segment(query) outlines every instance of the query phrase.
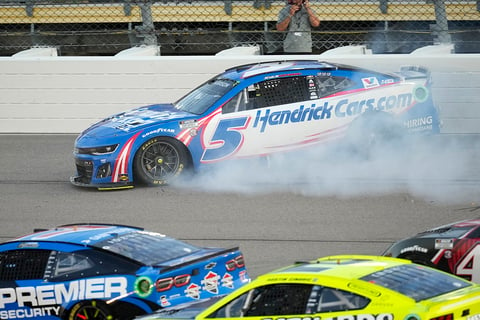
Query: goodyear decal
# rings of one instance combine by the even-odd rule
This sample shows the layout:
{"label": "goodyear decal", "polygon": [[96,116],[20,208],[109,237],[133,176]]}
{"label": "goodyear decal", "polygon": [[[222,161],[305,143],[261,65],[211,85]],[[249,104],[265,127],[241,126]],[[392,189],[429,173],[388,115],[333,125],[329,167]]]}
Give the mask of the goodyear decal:
{"label": "goodyear decal", "polygon": [[344,118],[358,115],[366,111],[389,111],[395,109],[405,109],[411,106],[415,101],[412,93],[404,93],[404,94],[385,96],[378,98],[374,98],[359,100],[351,100],[348,98],[342,99],[334,104],[327,101],[319,105],[313,103],[309,106],[301,105],[297,108],[293,110],[285,110],[272,112],[270,108],[259,109],[256,114],[253,126],[255,128],[259,127],[261,132],[265,132],[266,127],[286,124],[320,120],[334,118]]}
{"label": "goodyear decal", "polygon": [[127,279],[123,277],[112,277],[110,278],[100,278],[76,280],[71,282],[37,286],[8,288],[0,288],[0,309],[11,309],[9,310],[0,310],[0,319],[32,318],[42,316],[59,316],[60,306],[66,302],[89,299],[104,299],[127,294]]}

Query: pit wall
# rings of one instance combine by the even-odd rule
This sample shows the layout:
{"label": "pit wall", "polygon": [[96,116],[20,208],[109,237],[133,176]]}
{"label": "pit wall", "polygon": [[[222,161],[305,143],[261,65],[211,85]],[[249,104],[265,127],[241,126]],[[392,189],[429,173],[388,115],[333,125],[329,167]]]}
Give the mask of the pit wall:
{"label": "pit wall", "polygon": [[431,71],[433,82],[432,92],[435,103],[440,107],[442,123],[441,134],[480,134],[480,54],[463,55],[459,54],[438,54],[436,55],[336,55],[322,56],[316,55],[304,56],[215,56],[175,57],[163,56],[141,57],[116,56],[112,57],[0,57],[0,133],[30,133],[34,134],[51,133],[79,133],[90,125],[107,116],[139,106],[165,102],[173,102],[201,83],[230,67],[259,61],[293,59],[314,59],[389,72],[398,71],[401,66],[410,65],[418,65],[426,67]]}

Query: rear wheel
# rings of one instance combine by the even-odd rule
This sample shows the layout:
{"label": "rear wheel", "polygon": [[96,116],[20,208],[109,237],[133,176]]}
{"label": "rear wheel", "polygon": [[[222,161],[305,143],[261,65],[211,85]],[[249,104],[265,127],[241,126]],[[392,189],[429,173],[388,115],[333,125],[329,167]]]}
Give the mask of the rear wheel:
{"label": "rear wheel", "polygon": [[116,318],[113,313],[103,302],[94,300],[92,301],[84,301],[77,304],[72,308],[68,316],[68,320],[112,320]]}
{"label": "rear wheel", "polygon": [[135,156],[134,161],[134,168],[135,178],[140,182],[149,185],[164,185],[169,183],[189,167],[189,160],[188,153],[184,145],[175,139],[164,137],[161,138],[157,137],[146,142],[140,147]]}
{"label": "rear wheel", "polygon": [[356,155],[366,159],[370,159],[383,154],[387,154],[391,151],[397,151],[402,149],[403,143],[405,136],[405,131],[402,125],[389,114],[385,112],[375,111],[365,113],[365,114],[353,121],[347,133],[347,143],[349,147]]}

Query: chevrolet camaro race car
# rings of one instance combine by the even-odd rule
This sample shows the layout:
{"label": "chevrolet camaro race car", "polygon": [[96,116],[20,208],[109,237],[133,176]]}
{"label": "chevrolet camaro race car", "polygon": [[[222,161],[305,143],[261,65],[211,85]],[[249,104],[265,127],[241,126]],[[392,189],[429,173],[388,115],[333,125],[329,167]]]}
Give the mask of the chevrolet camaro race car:
{"label": "chevrolet camaro race car", "polygon": [[197,303],[163,309],[150,315],[141,316],[137,319],[174,319],[181,320],[232,319],[245,318],[251,320],[375,320],[475,320],[480,318],[480,285],[468,281],[450,274],[425,266],[414,264],[407,260],[384,257],[362,256],[331,256],[309,262],[301,263],[263,275],[223,298],[216,298]]}
{"label": "chevrolet camaro race car", "polygon": [[0,244],[0,319],[48,319],[83,320],[131,319],[137,315],[150,313],[157,309],[228,293],[249,282],[242,254],[238,249],[202,248],[156,233],[146,231],[140,228],[115,225],[79,224],[62,226],[53,229],[40,231]]}
{"label": "chevrolet camaro race car", "polygon": [[76,173],[70,180],[75,185],[102,188],[128,188],[136,183],[152,185],[166,184],[187,169],[197,170],[204,166],[228,160],[265,156],[281,152],[290,152],[322,143],[332,142],[344,137],[358,150],[366,148],[374,141],[382,141],[411,132],[424,133],[435,133],[439,131],[439,122],[437,110],[433,103],[430,91],[430,77],[427,70],[417,67],[404,67],[397,73],[384,73],[324,62],[308,61],[293,61],[263,62],[231,68],[204,83],[173,104],[161,104],[142,107],[114,115],[91,126],[77,137],[74,150]]}
{"label": "chevrolet camaro race car", "polygon": [[471,219],[473,220],[459,221],[446,225],[433,228],[397,242],[385,251],[383,255],[408,259],[417,263],[437,268],[444,271],[463,277],[473,282],[480,283],[480,219]]}

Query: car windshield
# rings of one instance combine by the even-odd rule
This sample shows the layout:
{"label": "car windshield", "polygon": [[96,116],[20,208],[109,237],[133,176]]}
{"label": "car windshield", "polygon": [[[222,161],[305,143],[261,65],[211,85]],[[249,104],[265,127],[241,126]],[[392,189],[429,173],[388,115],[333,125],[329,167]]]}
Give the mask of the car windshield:
{"label": "car windshield", "polygon": [[182,257],[193,253],[201,249],[200,248],[183,242],[158,233],[143,231],[136,231],[130,233],[119,235],[118,236],[95,244],[95,247],[121,255],[137,261],[146,265],[159,265],[166,261]]}
{"label": "car windshield", "polygon": [[176,102],[174,105],[177,109],[191,113],[198,114],[202,114],[218,100],[237,84],[237,82],[233,80],[221,78],[215,78],[198,87]]}
{"label": "car windshield", "polygon": [[424,300],[460,289],[472,285],[464,280],[445,273],[440,272],[436,270],[413,264],[409,265],[401,265],[376,272],[362,278],[362,280],[373,283],[398,292],[411,298],[418,302]]}

